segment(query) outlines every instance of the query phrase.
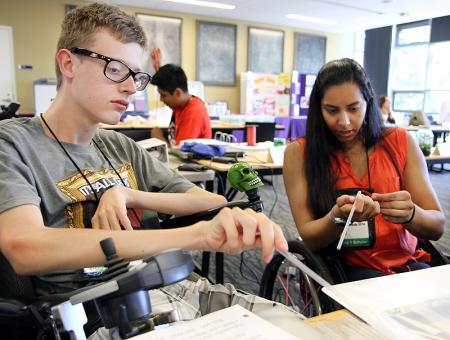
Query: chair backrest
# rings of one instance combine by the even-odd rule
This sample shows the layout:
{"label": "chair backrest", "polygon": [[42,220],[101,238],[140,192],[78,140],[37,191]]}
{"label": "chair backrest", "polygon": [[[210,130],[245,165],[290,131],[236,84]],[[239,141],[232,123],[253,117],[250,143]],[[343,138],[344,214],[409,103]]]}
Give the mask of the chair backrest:
{"label": "chair backrest", "polygon": [[18,299],[22,301],[30,301],[34,299],[35,295],[32,282],[30,276],[19,276],[14,270],[11,266],[9,262],[4,255],[0,251],[0,297],[10,299]]}
{"label": "chair backrest", "polygon": [[[273,141],[275,134],[275,127],[276,123],[272,122],[247,122],[246,121],[245,126],[250,125],[255,125],[256,127],[256,142],[259,143],[257,142]],[[244,140],[246,140],[247,134],[246,130],[245,128],[244,136]]]}

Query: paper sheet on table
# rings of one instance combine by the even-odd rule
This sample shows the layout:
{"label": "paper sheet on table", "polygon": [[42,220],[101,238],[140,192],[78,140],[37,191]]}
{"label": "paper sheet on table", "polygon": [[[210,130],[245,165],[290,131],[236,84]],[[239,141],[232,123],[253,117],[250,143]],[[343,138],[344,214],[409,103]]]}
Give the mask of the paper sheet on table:
{"label": "paper sheet on table", "polygon": [[171,326],[143,334],[133,338],[137,340],[186,340],[190,339],[239,340],[245,340],[249,339],[256,340],[271,340],[276,339],[291,340],[298,339],[282,329],[259,317],[255,314],[238,305],[237,305],[212,313],[191,321],[185,322],[179,322]]}
{"label": "paper sheet on table", "polygon": [[341,284],[323,288],[324,292],[385,335],[391,338],[402,339],[450,339],[450,333],[450,279],[450,265],[445,265],[428,269]]}

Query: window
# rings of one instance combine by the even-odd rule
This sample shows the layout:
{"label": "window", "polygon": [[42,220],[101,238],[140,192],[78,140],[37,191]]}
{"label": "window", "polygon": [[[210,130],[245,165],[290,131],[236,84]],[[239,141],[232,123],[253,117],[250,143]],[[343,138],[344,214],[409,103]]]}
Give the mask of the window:
{"label": "window", "polygon": [[355,32],[354,37],[354,48],[353,59],[359,63],[361,65],[365,64],[364,63],[364,59],[365,41],[365,32],[363,31],[358,31],[360,32]]}
{"label": "window", "polygon": [[394,91],[393,94],[394,95],[393,102],[394,102],[393,109],[394,111],[405,112],[422,111],[424,98],[424,93],[420,91],[412,92],[408,92]]}
{"label": "window", "polygon": [[394,47],[391,54],[391,70],[390,74],[389,87],[392,91],[393,101],[393,110],[404,114],[405,121],[407,121],[410,114],[415,111],[424,111],[425,94],[427,87],[427,81],[429,54],[430,24],[430,20],[421,21],[399,25],[396,28],[396,35]]}
{"label": "window", "polygon": [[424,43],[428,44],[430,37],[431,28],[430,24],[430,20],[421,21],[399,25],[397,25],[396,46],[403,46],[407,45]]}

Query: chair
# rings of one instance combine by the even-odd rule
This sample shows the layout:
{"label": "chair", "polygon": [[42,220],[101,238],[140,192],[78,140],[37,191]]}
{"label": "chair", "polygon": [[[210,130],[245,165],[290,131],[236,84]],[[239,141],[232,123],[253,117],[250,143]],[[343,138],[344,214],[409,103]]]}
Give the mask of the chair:
{"label": "chair", "polygon": [[[247,125],[252,125],[256,126],[256,142],[274,141],[276,123],[272,122],[245,122],[245,127],[249,126]],[[247,128],[245,128],[244,135],[244,140],[247,140]]]}
{"label": "chair", "polygon": [[[8,275],[2,278],[2,294],[6,298],[0,298],[0,329],[3,338],[12,339],[79,339],[90,335],[96,330],[103,325],[111,331],[118,334],[122,339],[152,330],[155,326],[176,321],[171,313],[152,314],[150,297],[147,291],[180,281],[187,278],[193,270],[192,256],[179,250],[166,251],[150,257],[137,267],[129,271],[128,264],[116,255],[114,246],[111,238],[101,242],[102,248],[107,256],[107,261],[104,265],[108,269],[99,277],[93,278],[93,285],[88,285],[75,291],[61,294],[53,294],[38,298],[34,293],[30,276],[19,276],[13,271],[6,258],[2,255],[1,275]],[[83,309],[79,303],[83,304],[84,312],[87,316],[87,323],[83,325],[84,318]],[[112,249],[113,253],[109,253],[105,248]],[[13,287],[18,282],[20,289]],[[72,302],[75,306],[70,308]],[[21,300],[12,299],[17,297]]]}
{"label": "chair", "polygon": [[[51,307],[65,301],[75,294],[93,287],[88,286],[77,291],[64,294],[58,294],[41,297],[36,296],[31,276],[18,276],[4,255],[0,251],[0,329],[4,338],[11,339],[53,339],[54,332],[58,332],[53,317]],[[83,302],[84,308],[88,317],[88,322],[84,327],[84,331],[88,335],[104,324],[108,328],[116,324],[112,321],[125,319],[122,315],[115,315],[112,306],[107,299],[100,298],[96,302],[92,301]],[[102,244],[106,239],[100,243],[108,261],[103,265],[109,269],[99,279],[95,279],[92,284],[105,282],[127,272],[126,268],[128,264],[116,255],[114,245],[106,245]],[[208,220],[212,218],[220,211],[222,207],[190,215],[174,218],[161,223],[162,227],[169,228],[195,223],[201,220]],[[262,203],[257,194],[254,190],[247,192],[250,201],[243,201],[231,202],[227,206],[231,207],[238,206],[242,208],[250,208],[256,211],[262,211]],[[177,278],[187,273],[188,268],[190,273],[194,268],[182,263],[183,268],[174,266],[175,260],[165,262],[170,264],[168,271],[172,271],[171,276]],[[163,284],[155,286],[149,288],[157,288],[174,282],[168,282],[169,275],[167,272],[160,275],[165,278]],[[138,291],[123,296],[127,301],[131,301],[130,294],[142,293]],[[133,282],[133,287],[142,284],[145,280],[140,278],[139,282]],[[159,262],[157,268],[161,271],[166,269]],[[148,278],[156,278],[160,277],[153,274],[152,276],[147,275]],[[122,297],[113,296],[114,302]],[[168,256],[168,252],[164,252],[162,256]],[[133,303],[138,306],[144,303]],[[98,313],[102,315],[101,320]],[[71,336],[63,332],[64,335]]]}
{"label": "chair", "polygon": [[10,339],[29,339],[42,337],[52,333],[50,317],[50,305],[46,302],[41,300],[35,295],[31,278],[27,276],[20,276],[16,274],[6,258],[0,252],[0,327],[3,338]]}
{"label": "chair", "polygon": [[[273,258],[267,265],[262,276],[259,296],[286,304],[308,317],[316,316],[342,308],[339,304],[320,291],[322,287],[296,268],[290,265],[281,254],[276,254]],[[288,241],[289,250],[300,260],[331,284],[343,283],[348,281],[342,266],[342,263],[334,250],[327,248],[317,253],[314,253],[306,247],[302,240],[300,240]],[[443,265],[450,263],[448,256],[444,254],[429,241],[425,241],[419,240],[419,247],[431,254],[431,266]]]}

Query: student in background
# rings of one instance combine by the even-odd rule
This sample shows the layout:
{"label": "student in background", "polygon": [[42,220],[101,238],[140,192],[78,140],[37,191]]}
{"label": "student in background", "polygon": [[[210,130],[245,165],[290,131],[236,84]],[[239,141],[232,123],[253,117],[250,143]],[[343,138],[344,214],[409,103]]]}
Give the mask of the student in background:
{"label": "student in background", "polygon": [[[166,64],[159,69],[152,78],[151,83],[157,86],[161,101],[173,110],[167,137],[170,145],[178,145],[182,140],[198,138],[212,138],[212,133],[208,111],[203,101],[199,98],[192,95],[188,92],[188,86],[186,74],[181,67],[173,64]],[[152,136],[166,141],[166,139],[161,130],[162,129],[152,129]]]}
{"label": "student in background", "polygon": [[379,104],[380,110],[382,117],[384,123],[390,125],[395,125],[396,122],[391,109],[391,101],[389,97],[385,95],[381,96],[379,100]]}
{"label": "student in background", "polygon": [[435,240],[440,238],[444,229],[444,215],[430,182],[424,157],[417,144],[404,128],[384,128],[371,84],[363,68],[351,58],[331,61],[321,68],[311,93],[306,135],[286,148],[283,171],[285,185],[291,209],[300,235],[307,246],[314,251],[325,248],[337,241],[343,230],[337,218],[346,220],[354,203],[356,191],[363,190],[368,194],[357,196],[357,208],[352,220],[365,222],[362,227],[367,228],[374,222],[375,242],[366,249],[345,248],[341,253],[346,273],[350,281],[427,267],[425,261],[428,255],[424,251],[416,249],[417,238]]}
{"label": "student in background", "polygon": [[[145,33],[134,18],[114,6],[95,3],[69,11],[64,20],[56,54],[58,87],[57,96],[47,111],[31,119],[20,118],[1,121],[0,126],[0,249],[18,275],[32,275],[37,295],[71,292],[90,283],[82,268],[102,265],[106,260],[99,242],[110,237],[114,240],[117,255],[127,260],[141,259],[162,251],[173,248],[236,252],[253,247],[261,247],[264,260],[269,261],[276,245],[282,252],[288,249],[280,228],[263,214],[248,210],[223,208],[212,220],[199,222],[187,227],[168,230],[133,230],[140,227],[158,228],[157,212],[172,215],[185,215],[214,207],[226,202],[223,197],[200,189],[154,158],[149,153],[123,134],[98,128],[100,123],[117,125],[133,94],[144,89],[150,80],[150,75],[141,71],[143,53],[146,43]],[[179,315],[188,318],[201,316],[201,311],[192,311],[192,303],[197,298],[196,305],[204,312],[208,306],[200,306],[199,293],[214,295],[206,279],[189,283],[183,282],[170,287],[183,290],[183,297],[191,300],[186,304],[182,299],[174,304],[187,311]],[[222,287],[216,289],[237,303],[243,295]],[[153,293],[165,296],[160,290]]]}

